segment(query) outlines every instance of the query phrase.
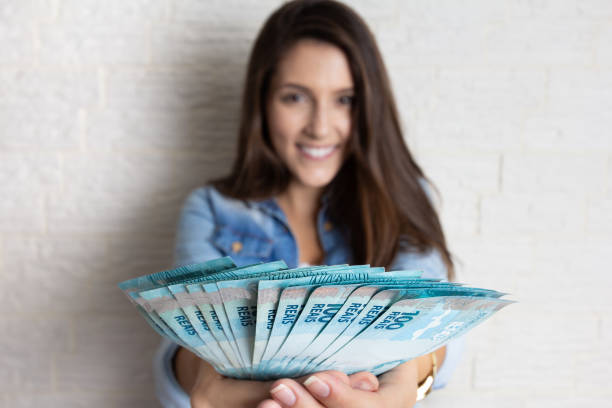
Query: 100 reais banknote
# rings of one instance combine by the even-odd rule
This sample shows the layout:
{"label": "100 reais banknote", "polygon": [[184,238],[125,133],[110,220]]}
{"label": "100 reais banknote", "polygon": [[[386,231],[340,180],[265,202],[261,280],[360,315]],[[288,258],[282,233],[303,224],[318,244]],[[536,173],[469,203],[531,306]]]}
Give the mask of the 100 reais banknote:
{"label": "100 reais banknote", "polygon": [[229,256],[202,263],[185,266],[124,281],[118,285],[150,325],[161,335],[186,348],[208,362],[222,375],[242,379],[268,380],[284,377],[295,377],[332,368],[350,374],[365,370],[379,375],[402,363],[441,347],[453,338],[462,335],[513,301],[500,298],[506,294],[486,289],[465,287],[458,283],[421,278],[421,271],[386,271],[382,268],[365,265],[314,266],[289,269],[283,260],[238,267]]}

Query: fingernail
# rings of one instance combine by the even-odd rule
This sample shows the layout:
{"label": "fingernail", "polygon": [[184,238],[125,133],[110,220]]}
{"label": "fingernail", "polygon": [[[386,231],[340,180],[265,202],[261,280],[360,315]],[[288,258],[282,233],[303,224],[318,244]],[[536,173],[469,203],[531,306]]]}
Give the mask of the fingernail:
{"label": "fingernail", "polygon": [[294,394],[290,388],[283,384],[279,384],[279,385],[270,390],[270,391],[274,398],[281,402],[283,404],[288,406],[292,406],[295,402],[296,398]]}
{"label": "fingernail", "polygon": [[257,408],[282,408],[282,406],[276,401],[268,399],[268,400],[261,402],[258,406],[257,404]]}
{"label": "fingernail", "polygon": [[314,375],[312,375],[303,383],[306,388],[312,393],[317,396],[322,397],[327,397],[330,393],[330,387],[323,381]]}
{"label": "fingernail", "polygon": [[374,385],[367,381],[359,381],[359,382],[355,384],[355,388],[366,391],[372,391],[375,389]]}

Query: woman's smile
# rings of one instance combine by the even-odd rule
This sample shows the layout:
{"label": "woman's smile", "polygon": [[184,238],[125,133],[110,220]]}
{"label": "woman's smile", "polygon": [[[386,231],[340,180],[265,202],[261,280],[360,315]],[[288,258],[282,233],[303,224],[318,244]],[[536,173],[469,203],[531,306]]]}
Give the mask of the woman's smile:
{"label": "woman's smile", "polygon": [[302,154],[306,158],[314,160],[324,160],[328,158],[338,151],[340,144],[329,145],[323,146],[316,146],[297,143],[296,145],[298,149]]}

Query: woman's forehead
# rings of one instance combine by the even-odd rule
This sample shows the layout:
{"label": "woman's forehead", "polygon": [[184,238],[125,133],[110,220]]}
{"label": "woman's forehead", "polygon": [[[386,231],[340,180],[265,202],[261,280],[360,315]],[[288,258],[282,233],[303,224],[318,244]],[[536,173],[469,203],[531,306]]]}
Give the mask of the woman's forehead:
{"label": "woman's forehead", "polygon": [[348,89],[353,87],[353,82],[348,61],[343,51],[335,45],[326,42],[304,39],[296,43],[284,56],[279,62],[276,72],[276,87],[291,84],[317,90],[323,90],[335,92]]}

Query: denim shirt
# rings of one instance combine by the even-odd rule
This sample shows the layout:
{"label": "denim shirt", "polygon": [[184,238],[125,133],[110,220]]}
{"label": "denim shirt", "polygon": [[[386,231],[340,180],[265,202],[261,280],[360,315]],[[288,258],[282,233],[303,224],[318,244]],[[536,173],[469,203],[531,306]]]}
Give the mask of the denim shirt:
{"label": "denim shirt", "polygon": [[[223,256],[230,256],[238,266],[261,262],[284,260],[290,269],[297,267],[299,259],[298,248],[284,213],[273,198],[259,201],[251,200],[238,200],[225,197],[212,186],[196,188],[187,198],[183,206],[179,220],[173,263],[177,266],[201,262]],[[351,250],[343,235],[340,227],[331,223],[327,216],[327,201],[324,195],[321,204],[321,208],[317,216],[317,226],[318,234],[324,253],[324,265],[342,264],[352,264]],[[447,279],[447,270],[438,251],[432,250],[426,253],[399,252],[393,261],[390,270],[402,270],[417,269],[422,270],[425,278]],[[438,372],[433,385],[434,389],[445,386],[462,353],[463,341],[459,338],[448,343],[445,360]]]}

